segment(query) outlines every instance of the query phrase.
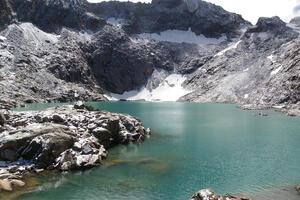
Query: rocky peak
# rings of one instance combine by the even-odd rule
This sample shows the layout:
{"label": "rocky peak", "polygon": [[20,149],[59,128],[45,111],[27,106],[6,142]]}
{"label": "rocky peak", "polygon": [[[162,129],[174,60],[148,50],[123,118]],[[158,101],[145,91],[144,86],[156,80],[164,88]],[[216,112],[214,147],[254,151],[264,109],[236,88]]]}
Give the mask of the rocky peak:
{"label": "rocky peak", "polygon": [[224,35],[231,37],[237,36],[240,29],[244,28],[246,26],[250,26],[250,23],[246,21],[239,15],[225,11],[224,9],[219,6],[200,0],[153,0],[151,4],[135,3],[113,1],[107,2],[103,2],[89,6],[89,10],[93,11],[98,16],[107,19],[112,17],[125,19],[126,23],[123,28],[128,34],[151,33],[157,33],[169,30],[180,30],[185,31],[189,29],[189,28],[198,35],[202,34],[208,37],[220,37]]}
{"label": "rocky peak", "polygon": [[300,16],[298,16],[290,20],[290,23],[296,25],[296,26],[300,26]]}
{"label": "rocky peak", "polygon": [[86,6],[88,2],[85,0],[44,0],[45,4],[48,6],[59,6],[63,8],[64,9],[73,9],[73,10],[77,9],[81,10],[86,7]]}
{"label": "rocky peak", "polygon": [[44,30],[50,32],[58,32],[64,27],[79,30],[86,29],[93,30],[97,30],[105,25],[105,21],[88,12],[87,9],[88,2],[85,0],[30,0],[26,1],[22,0],[12,0],[13,9],[17,13],[17,17],[19,21],[31,22],[39,27]]}
{"label": "rocky peak", "polygon": [[250,28],[249,28],[247,32],[253,33],[258,32],[271,32],[277,34],[281,34],[287,31],[291,31],[291,28],[287,27],[285,22],[284,22],[277,16],[271,18],[263,17],[259,18],[259,19],[256,25]]}

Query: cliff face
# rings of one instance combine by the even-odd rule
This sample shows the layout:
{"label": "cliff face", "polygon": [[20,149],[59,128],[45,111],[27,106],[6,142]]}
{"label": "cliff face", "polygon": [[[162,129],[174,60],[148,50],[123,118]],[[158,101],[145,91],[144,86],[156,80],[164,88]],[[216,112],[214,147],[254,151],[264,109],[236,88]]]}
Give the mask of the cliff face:
{"label": "cliff face", "polygon": [[150,4],[146,4],[138,3],[136,4],[128,2],[105,2],[90,6],[89,9],[100,17],[105,18],[113,17],[118,18],[125,19],[126,23],[123,27],[126,32],[132,34],[147,32],[148,33],[161,32],[169,29],[188,30],[189,28],[198,35],[202,34],[208,37],[219,37],[225,34],[231,37],[238,35],[241,28],[242,28],[251,24],[246,21],[239,15],[228,12],[218,6],[199,0],[178,0],[174,1],[162,0],[155,0]]}
{"label": "cliff face", "polygon": [[70,28],[78,30],[90,30],[94,31],[98,30],[103,27],[106,23],[105,21],[97,17],[93,13],[89,13],[86,9],[88,2],[85,0],[32,0],[28,1],[18,0],[12,0],[13,8],[17,14],[18,20],[26,22],[31,22],[33,23],[45,31],[52,32],[59,32],[63,27]]}
{"label": "cliff face", "polygon": [[13,19],[13,12],[11,8],[10,1],[8,0],[2,0],[0,3],[0,30],[4,29],[7,25],[11,23]]}

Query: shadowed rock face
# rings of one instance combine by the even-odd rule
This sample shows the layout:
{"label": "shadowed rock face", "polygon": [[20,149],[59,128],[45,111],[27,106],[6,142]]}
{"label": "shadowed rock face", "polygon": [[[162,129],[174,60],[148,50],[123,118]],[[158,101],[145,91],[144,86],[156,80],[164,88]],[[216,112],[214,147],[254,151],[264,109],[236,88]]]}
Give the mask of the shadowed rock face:
{"label": "shadowed rock face", "polygon": [[20,0],[12,0],[14,10],[16,11],[17,15],[19,21],[31,22],[35,24],[39,27],[46,31],[55,32],[60,32],[61,28],[66,27],[78,30],[86,29],[93,30],[93,31],[98,30],[106,24],[105,21],[97,17],[91,13],[87,12],[86,8],[88,3],[86,0],[32,0],[28,1]]}
{"label": "shadowed rock face", "polygon": [[4,28],[9,24],[10,24],[13,19],[13,15],[12,10],[10,6],[9,0],[1,0],[0,3],[0,31]]}
{"label": "shadowed rock face", "polygon": [[131,34],[136,33],[151,32],[149,33],[165,31],[169,29],[188,30],[189,28],[197,34],[202,34],[209,37],[220,37],[223,33],[230,37],[238,35],[241,28],[250,25],[250,23],[246,21],[239,15],[228,12],[218,6],[199,0],[178,0],[174,1],[164,0],[156,0],[149,4],[140,4],[142,3],[135,4],[127,2],[106,2],[90,5],[89,9],[100,17],[106,18],[113,17],[126,19],[126,23],[123,27],[125,31]]}
{"label": "shadowed rock face", "polygon": [[270,18],[263,17],[259,18],[258,21],[256,25],[248,29],[248,33],[268,32],[272,32],[273,33],[281,36],[282,37],[285,32],[291,33],[291,28],[287,27],[285,22],[283,22],[278,16]]}

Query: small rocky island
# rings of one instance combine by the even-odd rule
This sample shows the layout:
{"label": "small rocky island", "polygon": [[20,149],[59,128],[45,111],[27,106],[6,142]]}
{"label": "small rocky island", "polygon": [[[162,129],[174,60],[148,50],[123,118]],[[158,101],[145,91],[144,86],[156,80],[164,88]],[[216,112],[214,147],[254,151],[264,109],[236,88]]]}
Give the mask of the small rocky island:
{"label": "small rocky island", "polygon": [[74,105],[52,108],[41,111],[30,111],[24,112],[0,111],[0,191],[12,191],[18,187],[26,185],[22,178],[45,170],[59,170],[64,171],[89,168],[101,165],[102,161],[107,157],[107,149],[115,145],[122,144],[127,144],[131,142],[142,142],[150,133],[150,129],[145,129],[142,123],[137,119],[127,115],[113,113],[95,110],[91,107],[83,105],[81,102]]}
{"label": "small rocky island", "polygon": [[190,200],[250,200],[250,199],[242,197],[238,197],[231,195],[220,196],[210,189],[204,189],[199,191],[195,194],[194,194]]}

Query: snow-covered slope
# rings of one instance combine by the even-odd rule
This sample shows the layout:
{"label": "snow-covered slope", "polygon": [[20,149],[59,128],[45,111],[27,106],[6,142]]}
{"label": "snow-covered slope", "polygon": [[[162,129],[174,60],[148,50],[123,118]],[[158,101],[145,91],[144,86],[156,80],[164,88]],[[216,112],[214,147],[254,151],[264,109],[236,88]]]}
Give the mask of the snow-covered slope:
{"label": "snow-covered slope", "polygon": [[163,41],[167,42],[186,43],[196,44],[200,45],[211,44],[218,44],[227,40],[227,36],[223,36],[219,38],[208,38],[203,35],[196,35],[190,28],[186,31],[178,30],[168,30],[158,33],[142,33],[137,35],[139,39],[150,40]]}
{"label": "snow-covered slope", "polygon": [[121,95],[115,94],[111,94],[106,97],[112,100],[118,100],[122,99],[135,101],[134,100],[156,101],[163,101],[161,102],[170,101],[176,101],[181,97],[191,92],[187,90],[182,87],[182,83],[187,79],[185,77],[179,74],[171,74],[165,79],[160,83],[158,87],[152,90],[149,90],[149,89],[145,87],[141,88],[143,89],[126,92]]}

